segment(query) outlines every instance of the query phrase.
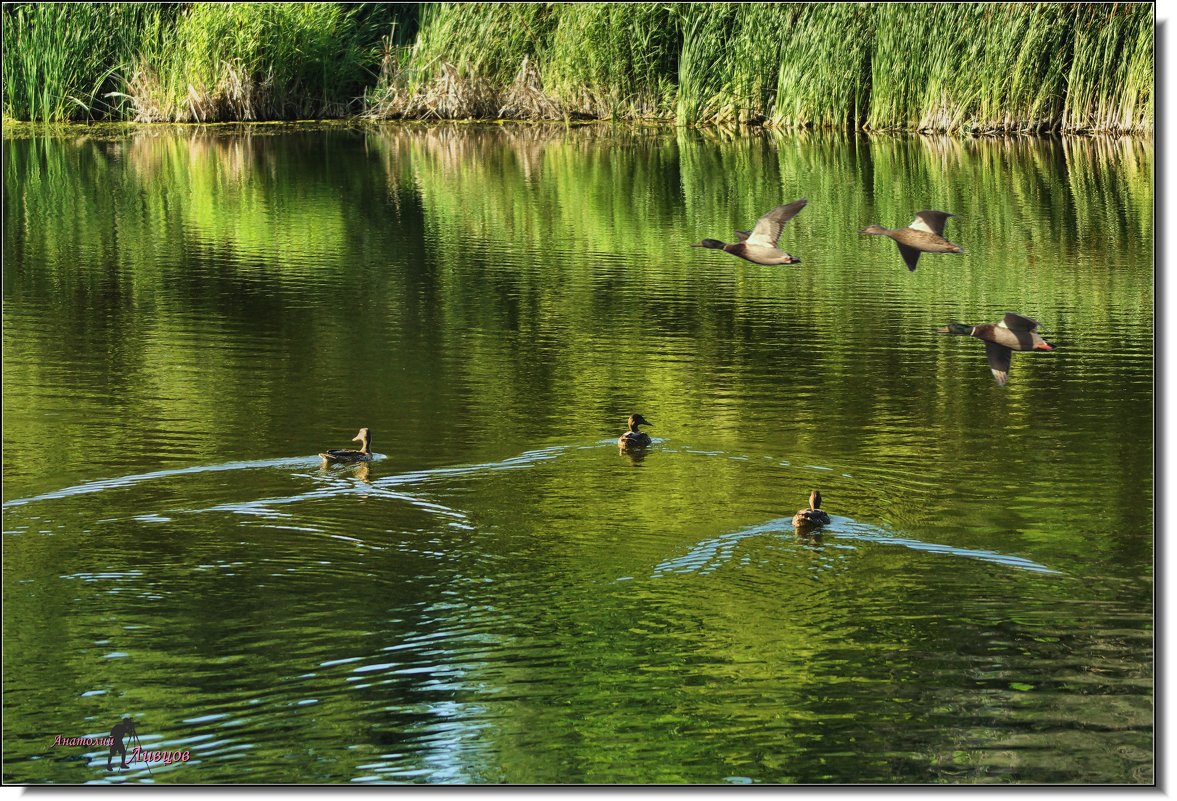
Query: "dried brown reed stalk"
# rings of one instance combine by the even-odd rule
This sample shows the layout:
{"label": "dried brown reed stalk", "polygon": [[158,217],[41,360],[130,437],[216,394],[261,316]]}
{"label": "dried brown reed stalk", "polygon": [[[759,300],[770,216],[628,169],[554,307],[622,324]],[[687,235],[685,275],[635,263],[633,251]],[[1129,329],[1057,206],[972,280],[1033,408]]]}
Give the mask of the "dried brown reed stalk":
{"label": "dried brown reed stalk", "polygon": [[559,106],[543,92],[542,81],[539,71],[528,56],[524,56],[519,69],[504,95],[502,105],[497,113],[500,118],[527,120],[556,120],[564,116]]}
{"label": "dried brown reed stalk", "polygon": [[169,121],[171,112],[161,101],[164,96],[160,82],[156,73],[145,65],[140,65],[128,80],[125,94],[130,102],[132,110],[132,119],[136,122],[152,123]]}
{"label": "dried brown reed stalk", "polygon": [[404,73],[394,73],[385,78],[384,85],[374,101],[370,101],[367,117],[377,119],[440,119],[444,120],[495,119],[502,104],[502,93],[485,78],[475,73],[464,73],[451,63],[442,62],[432,78],[414,89]]}
{"label": "dried brown reed stalk", "polygon": [[414,100],[420,111],[418,116],[448,119],[479,119],[493,118],[499,104],[499,93],[486,79],[477,74],[465,74],[452,64],[447,62],[442,64],[435,79],[427,84]]}
{"label": "dried brown reed stalk", "polygon": [[252,76],[236,61],[226,61],[221,63],[221,72],[215,85],[210,89],[204,84],[189,84],[181,99],[177,100],[171,98],[153,70],[145,65],[139,67],[128,82],[127,95],[134,110],[134,120],[138,122],[217,122],[241,120],[247,121],[268,118],[282,111],[270,97],[272,85],[272,75],[268,73],[261,81]]}

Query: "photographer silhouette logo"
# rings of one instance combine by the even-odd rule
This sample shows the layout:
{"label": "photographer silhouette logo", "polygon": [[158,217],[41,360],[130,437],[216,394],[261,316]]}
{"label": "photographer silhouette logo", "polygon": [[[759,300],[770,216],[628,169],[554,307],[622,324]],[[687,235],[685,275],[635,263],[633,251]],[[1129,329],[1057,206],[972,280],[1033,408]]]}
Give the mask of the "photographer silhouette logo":
{"label": "photographer silhouette logo", "polygon": [[107,764],[108,771],[112,769],[111,761],[116,753],[121,754],[122,760],[121,768],[128,768],[127,750],[123,740],[124,736],[136,737],[135,722],[131,717],[124,717],[111,731],[111,741]]}

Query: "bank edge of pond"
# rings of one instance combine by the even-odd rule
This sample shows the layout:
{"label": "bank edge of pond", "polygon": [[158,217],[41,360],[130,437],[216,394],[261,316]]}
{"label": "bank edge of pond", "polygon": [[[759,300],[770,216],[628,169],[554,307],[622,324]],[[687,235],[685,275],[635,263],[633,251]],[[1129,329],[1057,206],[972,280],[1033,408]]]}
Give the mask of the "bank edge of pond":
{"label": "bank edge of pond", "polygon": [[669,133],[691,132],[700,136],[726,140],[744,137],[767,136],[771,138],[824,137],[839,139],[850,137],[911,137],[958,140],[1003,140],[1118,139],[1153,140],[1153,131],[1047,131],[1043,132],[975,131],[969,133],[906,129],[818,130],[779,128],[754,124],[735,126],[706,125],[682,126],[663,120],[537,120],[515,119],[379,119],[362,116],[336,119],[200,122],[160,122],[104,121],[48,123],[4,119],[0,139],[19,139],[52,136],[79,136],[94,139],[117,139],[136,134],[146,135],[172,132],[205,133],[213,135],[279,135],[287,133],[317,131],[363,131],[398,128],[412,130],[516,130],[555,135],[571,131],[587,131]]}

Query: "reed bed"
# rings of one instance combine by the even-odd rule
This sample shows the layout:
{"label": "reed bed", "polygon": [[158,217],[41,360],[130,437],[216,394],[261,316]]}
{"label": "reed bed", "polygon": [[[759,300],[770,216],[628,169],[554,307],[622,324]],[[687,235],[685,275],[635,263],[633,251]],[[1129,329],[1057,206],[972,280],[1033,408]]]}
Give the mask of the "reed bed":
{"label": "reed bed", "polygon": [[696,3],[679,10],[682,38],[677,77],[678,91],[676,114],[677,121],[688,126],[710,119],[720,122],[732,122],[725,116],[722,92],[727,63],[725,44],[729,40],[739,12],[738,5]]}
{"label": "reed bed", "polygon": [[421,7],[418,36],[410,49],[403,48],[393,59],[386,59],[377,90],[368,96],[368,116],[382,118],[492,119],[498,117],[510,89],[523,72],[522,82],[527,83],[526,61],[534,59],[546,41],[553,20],[547,6],[540,4],[473,3],[469,4],[427,4]]}
{"label": "reed bed", "polygon": [[126,116],[126,100],[121,95],[109,95],[121,87],[120,76],[133,60],[145,29],[168,15],[161,3],[62,4],[50,3],[5,4],[3,11],[3,101],[5,118],[52,123]]}
{"label": "reed bed", "polygon": [[870,93],[870,61],[876,9],[864,4],[804,6],[788,21],[788,39],[783,43],[775,77],[775,96],[769,114],[771,124],[778,127],[851,128],[858,128],[866,118]]}
{"label": "reed bed", "polygon": [[136,119],[143,121],[173,120],[182,122],[339,117],[359,111],[358,101],[378,56],[373,35],[358,18],[355,8],[332,3],[194,3],[169,26],[149,29],[141,59],[129,80],[127,94],[132,99]]}
{"label": "reed bed", "polygon": [[543,86],[552,99],[570,116],[603,119],[673,118],[675,98],[674,57],[678,50],[677,22],[670,7],[652,3],[579,3],[558,8],[554,25],[542,66]]}
{"label": "reed bed", "polygon": [[207,121],[364,116],[375,119],[659,120],[685,126],[762,124],[769,127],[844,130],[910,130],[988,133],[1067,131],[1144,132],[1153,129],[1153,11],[1145,3],[681,3],[483,3],[420,4],[255,3],[127,4],[11,4],[4,9],[4,110],[7,118],[58,121],[102,116],[153,121]]}
{"label": "reed bed", "polygon": [[1083,8],[1075,22],[1073,52],[1067,77],[1067,92],[1062,127],[1066,130],[1151,130],[1153,119],[1153,25],[1148,16],[1132,6],[1099,4]]}
{"label": "reed bed", "polygon": [[865,126],[874,129],[997,131],[1045,130],[1059,127],[1068,86],[1066,67],[1076,18],[1086,14],[1084,9],[1051,4],[1020,6],[1009,4],[978,5],[898,4],[875,9],[875,41],[871,56],[871,97]]}
{"label": "reed bed", "polygon": [[[402,56],[400,77],[385,94],[398,100],[370,108],[376,117],[671,119],[681,126],[759,124],[784,128],[944,131],[978,133],[1070,131],[1142,132],[1152,129],[1153,24],[1151,6],[1144,4],[987,3],[983,4],[686,3],[667,7],[654,4],[530,4],[524,13],[511,4],[438,4],[422,15],[418,43]],[[522,100],[502,101],[509,94]]]}

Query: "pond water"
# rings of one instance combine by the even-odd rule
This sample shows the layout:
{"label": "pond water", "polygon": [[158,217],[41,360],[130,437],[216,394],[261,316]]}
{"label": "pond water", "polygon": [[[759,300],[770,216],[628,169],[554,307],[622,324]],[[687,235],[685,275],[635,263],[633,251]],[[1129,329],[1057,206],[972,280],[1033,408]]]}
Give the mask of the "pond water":
{"label": "pond water", "polygon": [[[4,140],[4,777],[7,782],[510,782],[514,783],[1147,782],[1153,781],[1153,143],[1149,140],[724,135],[659,128],[261,126],[197,129],[146,128]],[[802,264],[764,268],[689,243],[750,227],[763,211],[802,196],[810,200],[780,238]],[[995,385],[981,341],[934,332],[949,322],[996,322],[1009,310],[1038,319],[1055,352],[1015,353],[1008,385]],[[856,233],[871,222],[897,229],[927,208],[956,212],[944,232],[965,255],[925,255],[909,273],[892,241]],[[106,771],[106,747],[53,746],[54,738],[104,734],[132,714],[144,750],[189,750],[189,762]],[[316,453],[348,444],[359,426],[371,427],[375,462],[323,470]],[[833,521],[819,536],[797,536],[788,521],[818,487]],[[651,419],[655,444],[642,459],[614,445],[632,411]]]}

